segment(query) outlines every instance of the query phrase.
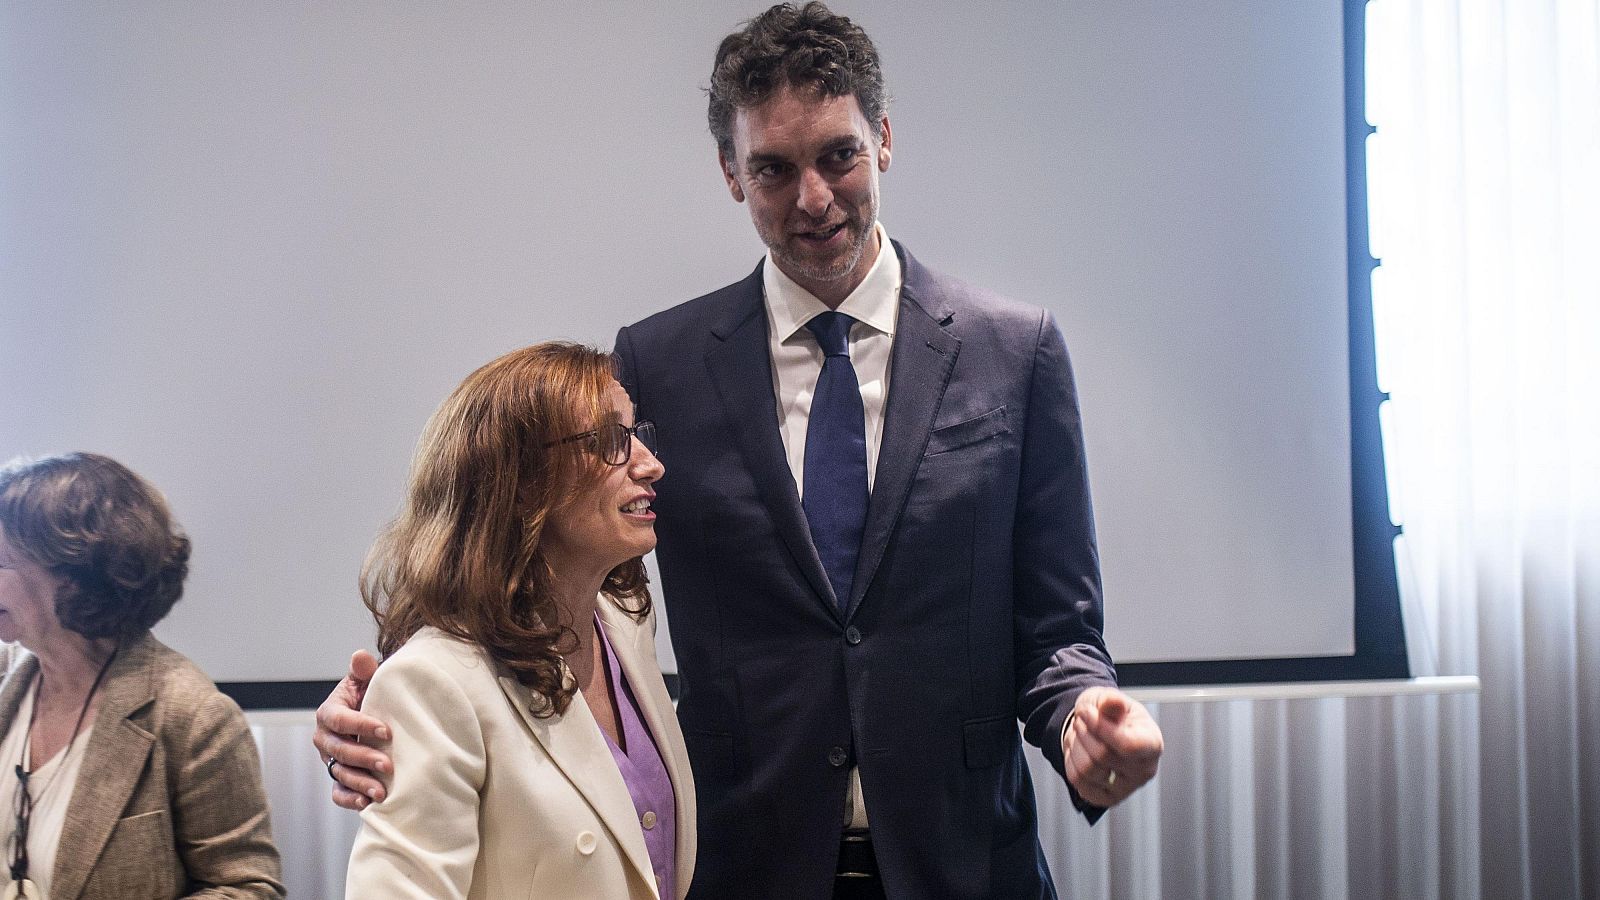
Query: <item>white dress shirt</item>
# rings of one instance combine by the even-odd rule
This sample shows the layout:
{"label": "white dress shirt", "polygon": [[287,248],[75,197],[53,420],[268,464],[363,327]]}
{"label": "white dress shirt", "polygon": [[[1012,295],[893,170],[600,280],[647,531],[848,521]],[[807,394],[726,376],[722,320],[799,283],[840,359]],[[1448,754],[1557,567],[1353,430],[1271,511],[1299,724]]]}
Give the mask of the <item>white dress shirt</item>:
{"label": "white dress shirt", "polygon": [[[763,282],[778,420],[789,467],[802,498],[804,493],[804,460],[810,409],[825,356],[806,324],[829,308],[778,268],[769,251],[763,270]],[[842,301],[837,310],[857,320],[850,330],[849,353],[858,380],[864,408],[868,490],[873,488],[883,429],[885,407],[889,386],[890,359],[902,283],[901,267],[881,221],[874,226],[879,244],[879,255],[863,281]],[[858,768],[851,768],[849,789],[843,823],[853,829],[866,829],[867,821]]]}
{"label": "white dress shirt", "polygon": [[[769,344],[781,434],[792,475],[803,498],[804,489],[804,461],[809,412],[825,355],[805,324],[829,308],[777,267],[769,252],[762,273],[769,328]],[[857,321],[850,331],[849,350],[864,406],[868,488],[874,486],[888,387],[890,357],[901,285],[901,268],[881,222],[875,226],[880,244],[878,258],[861,283],[837,308]]]}

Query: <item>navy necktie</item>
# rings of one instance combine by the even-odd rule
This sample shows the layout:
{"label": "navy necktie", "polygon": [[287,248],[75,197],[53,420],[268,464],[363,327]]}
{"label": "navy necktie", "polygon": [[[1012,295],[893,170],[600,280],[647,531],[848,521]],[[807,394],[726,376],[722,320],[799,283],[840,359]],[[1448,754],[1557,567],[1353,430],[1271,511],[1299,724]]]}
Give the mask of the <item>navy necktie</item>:
{"label": "navy necktie", "polygon": [[868,493],[864,408],[855,371],[849,357],[848,338],[853,318],[832,310],[815,317],[807,324],[825,355],[812,402],[805,445],[803,507],[810,531],[841,610],[848,604],[867,511]]}

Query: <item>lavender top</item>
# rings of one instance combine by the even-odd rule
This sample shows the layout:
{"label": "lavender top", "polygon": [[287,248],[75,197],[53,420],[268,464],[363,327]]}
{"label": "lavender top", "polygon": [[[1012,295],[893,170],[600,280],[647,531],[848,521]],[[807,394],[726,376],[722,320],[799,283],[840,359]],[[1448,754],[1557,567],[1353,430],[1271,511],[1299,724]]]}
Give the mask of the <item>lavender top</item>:
{"label": "lavender top", "polygon": [[676,811],[674,790],[660,752],[641,715],[637,700],[621,669],[604,628],[597,615],[596,627],[617,699],[617,714],[626,752],[606,735],[606,740],[630,794],[644,835],[659,894],[665,900],[675,898]]}

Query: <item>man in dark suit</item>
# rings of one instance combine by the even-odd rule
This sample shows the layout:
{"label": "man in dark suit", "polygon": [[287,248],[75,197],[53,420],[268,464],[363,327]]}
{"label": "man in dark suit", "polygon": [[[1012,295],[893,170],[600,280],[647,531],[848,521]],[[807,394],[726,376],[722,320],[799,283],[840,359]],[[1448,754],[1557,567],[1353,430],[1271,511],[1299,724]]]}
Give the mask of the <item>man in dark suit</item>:
{"label": "man in dark suit", "polygon": [[[926,269],[877,223],[879,175],[890,167],[892,141],[877,53],[861,28],[815,3],[774,7],[722,42],[711,81],[710,122],[730,195],[747,205],[769,255],[746,279],[620,330],[615,350],[640,418],[658,422],[661,454],[673,473],[657,485],[658,557],[682,688],[679,709],[699,793],[701,851],[692,895],[707,898],[860,896],[1030,898],[1054,896],[1037,833],[1034,799],[1016,722],[1066,779],[1076,804],[1092,819],[1155,775],[1162,735],[1142,706],[1119,691],[1101,636],[1100,582],[1077,404],[1064,342],[1051,316]],[[377,724],[355,713],[365,661],[319,713],[318,743],[344,784],[364,794],[376,785],[350,766],[372,767],[381,757],[338,738],[336,733],[374,734]],[[342,805],[364,804],[357,792],[338,788]]]}

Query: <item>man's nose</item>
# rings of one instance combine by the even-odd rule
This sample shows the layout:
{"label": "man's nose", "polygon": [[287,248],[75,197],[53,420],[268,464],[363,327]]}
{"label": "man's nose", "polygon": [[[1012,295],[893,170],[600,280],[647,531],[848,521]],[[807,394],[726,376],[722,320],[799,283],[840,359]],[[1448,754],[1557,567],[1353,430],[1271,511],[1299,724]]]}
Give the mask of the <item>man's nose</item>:
{"label": "man's nose", "polygon": [[800,174],[797,204],[800,209],[813,219],[822,219],[832,203],[832,191],[827,179],[815,169],[806,169]]}

